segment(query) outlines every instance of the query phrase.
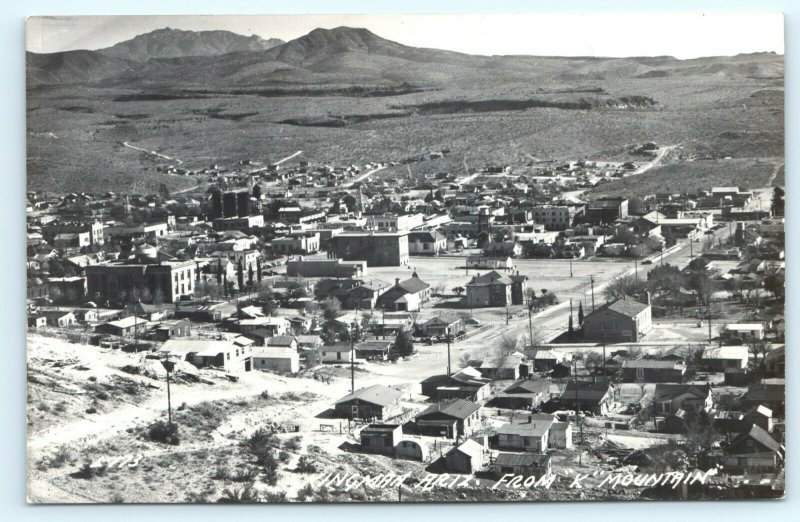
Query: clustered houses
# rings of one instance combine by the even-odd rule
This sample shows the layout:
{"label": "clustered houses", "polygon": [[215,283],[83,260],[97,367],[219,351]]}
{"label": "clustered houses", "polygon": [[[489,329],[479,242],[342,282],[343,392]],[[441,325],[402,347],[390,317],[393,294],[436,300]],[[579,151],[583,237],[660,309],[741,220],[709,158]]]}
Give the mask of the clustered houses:
{"label": "clustered houses", "polygon": [[[29,205],[38,211],[28,225],[29,327],[92,330],[100,343],[150,342],[157,356],[169,355],[208,372],[260,371],[293,374],[321,365],[342,369],[357,364],[367,368],[402,359],[398,346],[404,337],[451,343],[494,325],[482,325],[467,308],[514,307],[513,315],[545,299],[516,268],[519,258],[648,257],[681,240],[695,241],[719,226],[712,217],[752,221],[731,224],[734,245],[712,245],[705,249],[702,269],[711,271],[710,258],[742,261],[729,275],[744,289],[761,289],[763,279],[785,274],[783,220],[752,210],[753,193],[734,187],[720,187],[698,194],[657,194],[643,198],[605,197],[586,202],[565,196],[565,189],[586,188],[637,169],[634,164],[603,168],[586,161],[534,167],[535,175],[519,174],[505,165],[492,165],[465,179],[444,172],[421,180],[388,178],[356,182],[360,167],[254,165],[249,161],[231,170],[215,167],[188,174],[212,177],[219,188],[175,197],[76,194],[44,201],[31,193]],[[445,346],[431,348],[440,363],[416,387],[398,389],[378,384],[356,389],[333,403],[330,416],[354,421],[352,434],[363,452],[430,462],[436,447],[447,472],[544,475],[575,445],[576,419],[595,416],[595,426],[616,427],[631,388],[647,389],[647,399],[636,404],[650,429],[672,434],[695,433],[699,422],[711,422],[724,439],[706,457],[728,472],[779,472],[783,458],[785,350],[780,345],[758,358],[752,354],[776,339],[776,326],[757,314],[723,325],[718,345],[709,343],[690,355],[682,346],[636,355],[627,345],[650,341],[655,307],[646,293],[623,297],[587,310],[579,329],[586,344],[626,343],[590,371],[587,356],[581,373],[571,353],[551,344],[531,351],[523,341],[505,354],[443,366]],[[463,261],[466,273],[444,290],[417,274],[412,256],[449,256]],[[715,391],[698,371],[741,391],[718,410]],[[458,311],[441,306],[445,299],[458,303]],[[383,163],[364,166],[368,171],[392,165]]]}

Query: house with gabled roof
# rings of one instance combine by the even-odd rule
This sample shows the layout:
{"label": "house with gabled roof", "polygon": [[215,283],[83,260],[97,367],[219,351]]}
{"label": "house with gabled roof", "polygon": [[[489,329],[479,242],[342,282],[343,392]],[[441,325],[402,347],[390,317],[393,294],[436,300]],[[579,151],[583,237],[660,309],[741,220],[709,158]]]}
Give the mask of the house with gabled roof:
{"label": "house with gabled roof", "polygon": [[533,476],[539,478],[550,473],[551,467],[551,458],[548,454],[502,452],[497,455],[492,464],[492,469],[495,475],[501,477],[506,474],[519,475],[527,477]]}
{"label": "house with gabled roof", "polygon": [[680,384],[660,383],[655,386],[653,401],[653,413],[656,418],[656,424],[658,428],[659,418],[664,418],[680,410],[711,411],[713,407],[713,401],[709,384]]}
{"label": "house with gabled roof", "polygon": [[652,313],[650,304],[641,302],[629,296],[624,297],[602,305],[585,316],[583,326],[583,335],[585,340],[600,342],[639,342],[652,328]]}
{"label": "house with gabled roof", "polygon": [[455,399],[435,403],[415,417],[415,423],[418,433],[427,435],[451,438],[458,436],[468,436],[480,427],[480,405],[463,399]]}
{"label": "house with gabled roof", "polygon": [[598,380],[597,382],[575,381],[568,381],[566,387],[555,403],[561,408],[582,411],[590,411],[596,415],[606,415],[610,409],[612,409],[616,402],[616,388],[613,383]]}
{"label": "house with gabled roof", "polygon": [[452,312],[438,315],[426,321],[419,326],[424,336],[444,335],[448,333],[452,335],[457,335],[465,328],[463,319],[458,315]]}
{"label": "house with gabled roof", "polygon": [[336,413],[340,418],[357,419],[386,419],[399,412],[399,405],[402,392],[382,385],[373,385],[356,390],[336,401],[334,408]]}
{"label": "house with gabled roof", "polygon": [[755,424],[746,432],[742,433],[723,449],[723,466],[728,471],[733,472],[756,471],[776,471],[784,461],[785,451],[784,447],[762,428]]}
{"label": "house with gabled roof", "polygon": [[622,376],[624,382],[640,382],[647,383],[670,382],[681,383],[686,372],[686,366],[682,361],[670,360],[644,359],[637,359],[635,360],[625,360],[622,364]]}
{"label": "house with gabled roof", "polygon": [[419,278],[415,271],[410,278],[401,281],[400,278],[396,278],[395,285],[380,295],[377,299],[376,305],[381,308],[388,310],[401,311],[418,311],[422,304],[430,300],[431,294],[431,289],[430,285]]}
{"label": "house with gabled roof", "polygon": [[543,379],[534,378],[532,379],[523,379],[515,382],[493,397],[489,404],[494,407],[508,408],[513,409],[531,409],[536,408],[544,402],[550,399],[550,391],[551,381]]}
{"label": "house with gabled roof", "polygon": [[452,448],[445,456],[445,467],[449,472],[458,473],[471,474],[479,470],[483,465],[483,448],[479,443],[472,439],[468,439],[463,443]]}
{"label": "house with gabled roof", "polygon": [[490,379],[483,378],[477,369],[470,367],[466,367],[449,376],[443,374],[430,376],[420,383],[421,393],[434,401],[439,401],[459,398],[477,402],[485,399],[491,394]]}
{"label": "house with gabled roof", "polygon": [[443,252],[447,249],[447,237],[437,230],[428,230],[424,231],[410,231],[408,238],[409,255],[437,255]]}

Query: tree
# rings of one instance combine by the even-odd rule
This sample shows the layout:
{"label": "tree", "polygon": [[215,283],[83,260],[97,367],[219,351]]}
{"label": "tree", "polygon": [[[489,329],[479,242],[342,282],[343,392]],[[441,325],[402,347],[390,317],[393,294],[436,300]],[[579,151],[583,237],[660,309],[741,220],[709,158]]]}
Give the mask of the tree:
{"label": "tree", "polygon": [[579,327],[582,327],[584,322],[584,313],[583,308],[582,301],[579,302],[578,315],[578,323]]}
{"label": "tree", "polygon": [[568,331],[571,335],[574,332],[573,317],[571,313],[570,313],[568,321]]}
{"label": "tree", "polygon": [[664,264],[652,268],[647,274],[648,286],[650,290],[662,297],[666,296],[671,297],[678,295],[683,284],[683,277],[678,267],[668,264]]}
{"label": "tree", "polygon": [[769,275],[764,278],[764,288],[775,296],[779,301],[783,301],[785,297],[785,276],[782,270]]}
{"label": "tree", "polygon": [[784,190],[780,187],[776,186],[773,190],[772,202],[771,209],[774,216],[780,217],[784,216],[785,212],[785,202],[784,198],[785,194]]}
{"label": "tree", "polygon": [[253,268],[252,263],[248,265],[248,286],[252,288],[254,281],[254,272]]}
{"label": "tree", "polygon": [[402,331],[395,337],[395,342],[393,347],[395,352],[396,353],[403,357],[408,356],[414,353],[414,347],[412,339],[410,333],[406,331]]}
{"label": "tree", "polygon": [[217,268],[217,272],[216,276],[218,285],[222,284],[223,271],[222,268],[221,258],[218,258]]}
{"label": "tree", "polygon": [[336,297],[330,297],[323,300],[320,304],[320,306],[323,312],[323,316],[326,322],[330,322],[342,315],[341,303]]}
{"label": "tree", "polygon": [[262,270],[260,257],[256,259],[257,275],[257,280],[260,284],[261,283],[262,279]]}
{"label": "tree", "polygon": [[754,356],[754,362],[758,362],[759,355],[763,356],[762,357],[762,362],[766,355],[770,350],[769,344],[761,339],[761,341],[753,340],[748,347],[749,352]]}
{"label": "tree", "polygon": [[607,301],[614,301],[623,298],[627,296],[638,297],[645,293],[646,287],[645,282],[634,275],[627,275],[625,276],[616,278],[609,282],[603,292]]}
{"label": "tree", "polygon": [[705,271],[692,274],[687,281],[687,288],[695,292],[699,303],[709,307],[711,302],[711,297],[715,290],[715,285],[710,276]]}
{"label": "tree", "polygon": [[223,273],[222,283],[223,285],[224,295],[226,299],[229,295],[229,288],[227,278],[227,274]]}
{"label": "tree", "polygon": [[603,366],[603,357],[601,353],[597,352],[590,352],[585,354],[584,359],[584,365],[590,375],[591,375],[597,372],[597,370]]}
{"label": "tree", "polygon": [[459,286],[453,288],[453,292],[460,298],[462,293],[464,293],[466,288]]}
{"label": "tree", "polygon": [[240,258],[237,264],[237,279],[238,287],[239,291],[242,291],[244,287],[244,274],[242,262],[241,258]]}

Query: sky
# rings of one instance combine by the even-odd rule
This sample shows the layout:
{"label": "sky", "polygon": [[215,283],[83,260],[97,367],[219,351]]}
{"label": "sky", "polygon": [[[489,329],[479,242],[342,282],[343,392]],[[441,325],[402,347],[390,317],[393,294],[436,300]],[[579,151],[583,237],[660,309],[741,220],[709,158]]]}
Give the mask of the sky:
{"label": "sky", "polygon": [[730,13],[705,14],[653,13],[521,14],[462,15],[456,14],[428,15],[371,14],[367,15],[329,15],[110,16],[32,17],[27,19],[26,34],[27,51],[54,52],[78,49],[100,49],[156,29],[167,27],[186,30],[227,30],[241,34],[289,40],[302,36],[316,28],[332,28],[340,26],[365,27],[381,37],[407,45],[486,55],[519,54],[551,56],[657,56],[668,55],[683,59],[704,56],[724,56],[754,52],[784,53],[783,16],[778,13]]}

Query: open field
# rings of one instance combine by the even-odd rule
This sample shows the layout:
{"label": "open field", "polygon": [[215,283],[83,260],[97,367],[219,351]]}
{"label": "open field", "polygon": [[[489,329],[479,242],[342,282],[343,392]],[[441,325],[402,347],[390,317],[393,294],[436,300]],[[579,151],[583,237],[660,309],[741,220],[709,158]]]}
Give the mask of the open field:
{"label": "open field", "polygon": [[711,187],[736,185],[748,189],[759,188],[769,184],[771,178],[783,165],[782,157],[775,158],[702,160],[672,163],[639,175],[618,179],[602,184],[588,192],[589,196],[602,196],[620,194],[631,196],[643,196],[659,192],[670,193],[696,192],[702,190],[707,190]]}
{"label": "open field", "polygon": [[[111,87],[41,87],[28,90],[28,187],[59,192],[78,190],[115,190],[122,181],[134,192],[154,191],[162,181],[172,189],[188,188],[196,180],[154,172],[154,167],[171,163],[123,146],[122,142],[182,160],[185,168],[200,168],[212,163],[228,165],[245,158],[270,162],[300,150],[311,163],[360,164],[370,161],[396,160],[449,147],[451,155],[411,166],[414,173],[451,171],[462,173],[464,159],[475,169],[491,162],[525,166],[533,156],[544,159],[630,160],[630,146],[647,141],[683,145],[685,154],[711,154],[717,157],[781,157],[783,149],[782,98],[750,96],[780,85],[780,80],[743,78],[725,81],[703,76],[689,81],[666,78],[595,82],[611,98],[633,94],[652,97],[659,103],[649,108],[607,108],[569,109],[553,107],[520,107],[511,102],[542,96],[525,83],[484,80],[469,88],[453,86],[433,92],[417,92],[385,97],[357,97],[332,94],[321,96],[266,96],[226,92],[200,96],[156,98],[129,96],[137,91]],[[488,99],[501,101],[485,112],[455,109],[435,112],[407,109],[439,100],[476,101]],[[340,127],[296,125],[279,123],[290,119],[326,117],[330,115],[352,115],[355,121]],[[735,169],[721,168],[716,177],[730,185],[750,164]],[[393,175],[395,169],[388,169],[377,176]],[[397,118],[378,117],[395,111]],[[584,94],[572,92],[570,96],[578,100]]]}

